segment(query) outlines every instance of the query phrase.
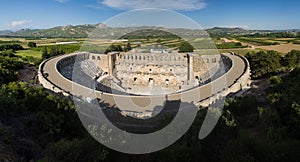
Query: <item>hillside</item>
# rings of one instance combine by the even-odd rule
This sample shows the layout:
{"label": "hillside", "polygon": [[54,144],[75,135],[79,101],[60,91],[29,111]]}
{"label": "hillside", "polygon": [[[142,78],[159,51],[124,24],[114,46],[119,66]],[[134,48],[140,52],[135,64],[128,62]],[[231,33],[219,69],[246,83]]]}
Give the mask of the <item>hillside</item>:
{"label": "hillside", "polygon": [[[104,38],[110,37],[113,35],[118,36],[122,36],[127,33],[137,30],[144,27],[117,28],[111,28],[101,23],[97,24],[88,24],[80,25],[72,26],[74,25],[60,26],[47,29],[22,29],[14,32],[8,30],[0,31],[0,36],[15,37],[23,37],[46,38],[85,38],[89,36],[95,29],[99,29],[97,32],[97,37]],[[205,29],[205,31],[209,33],[211,37],[216,37],[236,34],[240,35],[241,34],[262,33],[279,32],[283,32],[284,31],[260,30],[248,30],[240,28],[229,28],[213,27],[215,28]],[[171,31],[175,31],[181,35],[185,35],[190,36],[194,34],[196,30],[182,29],[171,29]],[[157,29],[162,29],[161,27],[157,27]]]}
{"label": "hillside", "polygon": [[78,25],[76,26],[68,25],[66,26],[60,26],[48,29],[25,29],[17,31],[9,35],[10,36],[14,36],[33,37],[39,37],[56,38],[60,37],[60,38],[64,37],[69,38],[78,38],[87,37],[89,33],[95,29],[96,27],[96,25]]}
{"label": "hillside", "polygon": [[205,30],[212,36],[220,36],[236,34],[238,35],[239,34],[243,34],[260,33],[264,33],[275,32],[277,31],[267,30],[248,30],[241,28],[225,28],[219,27],[215,27],[213,28]]}

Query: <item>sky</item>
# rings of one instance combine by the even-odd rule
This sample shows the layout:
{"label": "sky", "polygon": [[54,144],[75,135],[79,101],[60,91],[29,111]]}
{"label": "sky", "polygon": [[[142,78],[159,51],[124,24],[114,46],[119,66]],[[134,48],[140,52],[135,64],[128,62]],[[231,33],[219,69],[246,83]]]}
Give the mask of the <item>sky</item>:
{"label": "sky", "polygon": [[85,24],[95,24],[104,22],[110,18],[119,14],[136,9],[151,8],[159,8],[172,10],[191,18],[204,28],[219,27],[241,27],[247,29],[300,29],[300,8],[300,0],[211,0],[1,0],[0,5],[0,30],[17,30],[25,28],[38,29],[49,28],[59,26]]}

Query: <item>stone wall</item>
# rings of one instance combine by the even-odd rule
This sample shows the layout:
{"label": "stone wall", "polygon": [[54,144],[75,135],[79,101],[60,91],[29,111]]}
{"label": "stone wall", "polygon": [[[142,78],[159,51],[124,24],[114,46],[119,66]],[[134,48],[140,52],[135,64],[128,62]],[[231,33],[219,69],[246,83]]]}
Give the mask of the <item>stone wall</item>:
{"label": "stone wall", "polygon": [[108,56],[107,54],[98,54],[90,53],[89,55],[89,59],[91,60],[104,71],[108,73],[109,71]]}
{"label": "stone wall", "polygon": [[47,74],[43,72],[43,68],[46,62],[50,60],[52,58],[45,60],[39,65],[38,76],[39,83],[45,88],[53,91],[54,92],[59,93],[63,93],[63,95],[67,96],[71,95],[62,88],[59,87],[54,84],[49,80],[48,81],[47,76],[49,74]]}
{"label": "stone wall", "polygon": [[[225,89],[211,96],[211,97],[201,101],[197,103],[198,106],[203,107],[207,107],[212,104],[219,100],[222,100],[223,97],[226,96],[231,93],[236,93],[245,89],[249,88],[251,83],[251,73],[250,66],[248,61],[244,56],[237,54],[235,54],[236,56],[241,58],[244,62],[246,66],[245,65],[244,73],[238,78],[237,78],[235,82]],[[232,65],[232,63],[230,59],[223,56],[224,64],[231,65],[230,67],[233,68]]]}
{"label": "stone wall", "polygon": [[177,90],[182,84],[186,84],[188,79],[187,74],[188,67],[187,56],[186,54],[170,53],[159,54],[151,53],[122,53],[118,58],[116,62],[115,72],[114,73],[116,77],[125,82],[129,86],[140,85],[149,86],[147,85],[177,87]]}

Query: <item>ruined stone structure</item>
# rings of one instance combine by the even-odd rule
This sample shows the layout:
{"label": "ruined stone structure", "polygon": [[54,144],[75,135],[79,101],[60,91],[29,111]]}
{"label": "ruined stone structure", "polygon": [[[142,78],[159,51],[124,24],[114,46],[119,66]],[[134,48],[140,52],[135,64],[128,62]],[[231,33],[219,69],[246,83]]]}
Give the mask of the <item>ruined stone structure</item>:
{"label": "ruined stone structure", "polygon": [[[109,75],[115,77],[121,84],[119,85],[131,93],[142,93],[144,87],[161,87],[168,93],[170,93],[186,89],[202,84],[217,72],[222,62],[220,55],[202,56],[191,53],[140,53],[136,52],[118,53],[110,53],[106,55],[102,54],[90,54],[89,59]],[[140,91],[135,91],[136,88]]]}
{"label": "ruined stone structure", "polygon": [[[154,101],[158,101],[162,103],[166,100],[170,101],[175,100],[180,100],[183,102],[191,102],[199,106],[208,106],[216,101],[222,96],[248,88],[250,84],[250,67],[247,59],[240,55],[227,53],[226,54],[201,56],[192,54],[177,54],[167,53],[164,58],[152,53],[125,53],[95,54],[84,52],[80,52],[51,58],[44,61],[40,64],[38,76],[39,81],[44,87],[56,92],[61,92],[65,95],[72,95],[77,96],[86,101],[91,92],[102,102],[112,105],[118,105],[119,109],[125,112],[133,112],[140,113],[151,112],[154,108],[148,105]],[[134,88],[134,84],[142,86],[147,89],[150,83],[148,79],[153,77],[152,85],[159,84],[163,87],[172,87],[179,88],[181,81],[187,85],[193,83],[198,84],[184,90],[162,94],[152,95],[152,102],[149,101],[149,94],[145,94],[133,93],[139,91],[126,91],[124,84],[127,79],[128,84]],[[130,105],[122,105],[123,101],[128,101],[130,100],[140,106],[138,108]],[[206,80],[208,70],[213,76],[209,75],[208,82],[199,83],[199,80]],[[79,73],[79,80],[74,80],[73,72]],[[90,83],[97,83],[97,87],[90,86]],[[219,69],[225,69],[224,73],[219,73]],[[172,76],[181,76],[173,80]],[[221,61],[225,65],[220,65]],[[169,77],[169,82],[165,81]],[[111,89],[116,89],[113,93]],[[168,66],[164,65],[168,62]],[[137,78],[140,76],[145,78]],[[172,72],[169,71],[172,67]],[[149,55],[149,62],[147,61]]]}

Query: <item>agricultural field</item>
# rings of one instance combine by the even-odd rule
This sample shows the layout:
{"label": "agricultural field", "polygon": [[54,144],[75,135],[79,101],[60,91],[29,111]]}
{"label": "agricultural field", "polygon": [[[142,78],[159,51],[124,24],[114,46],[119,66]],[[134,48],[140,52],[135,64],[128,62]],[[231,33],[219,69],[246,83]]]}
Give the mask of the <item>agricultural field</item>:
{"label": "agricultural field", "polygon": [[[18,44],[22,45],[26,49],[16,51],[15,55],[26,58],[42,59],[42,53],[46,46],[47,51],[50,51],[54,48],[59,51],[64,51],[64,53],[69,53],[80,50],[83,50],[91,52],[103,52],[112,44],[125,48],[129,42],[131,47],[131,48],[146,47],[152,47],[160,44],[160,48],[164,48],[177,49],[184,40],[176,37],[137,38],[130,38],[126,39],[127,41],[114,42],[109,39],[97,39],[75,38],[7,38],[0,38],[0,45],[13,44]],[[221,53],[229,52],[232,51],[244,55],[248,53],[254,53],[263,50],[263,51],[272,50],[279,52],[283,54],[287,53],[293,49],[300,50],[300,44],[296,44],[300,41],[298,38],[269,38],[265,37],[259,38],[252,38],[241,36],[226,36],[228,37],[213,38],[212,40],[204,38],[198,38],[189,42],[197,49],[214,49],[217,47]],[[28,47],[28,42],[35,42],[38,47],[30,48]],[[56,42],[77,42],[74,44],[63,44],[57,45]]]}
{"label": "agricultural field", "polygon": [[281,53],[287,53],[291,51],[292,49],[299,50],[300,50],[300,44],[294,44],[288,43],[290,44],[284,44],[269,46],[260,46],[255,49],[272,50],[277,51]]}
{"label": "agricultural field", "polygon": [[0,36],[0,45],[3,44],[21,44],[24,48],[28,48],[28,42],[35,42],[37,45],[38,46],[56,45],[57,42],[78,42],[78,44],[83,43],[81,42],[85,41],[85,38],[79,38],[75,39],[67,38],[16,38],[8,37],[10,38],[3,37],[1,38]]}
{"label": "agricultural field", "polygon": [[235,36],[237,37],[220,38],[219,40],[215,40],[217,47],[218,47],[218,44],[231,43],[241,43],[243,47],[244,48],[233,48],[229,46],[228,45],[229,48],[217,48],[222,52],[226,52],[233,51],[237,53],[239,53],[243,55],[249,52],[256,53],[254,52],[263,51],[272,50],[285,54],[289,52],[294,49],[296,50],[300,50],[300,40],[296,38],[266,38],[268,37],[258,38],[239,37]]}
{"label": "agricultural field", "polygon": [[27,49],[29,50],[22,50],[16,51],[16,55],[18,56],[25,57],[33,57],[39,59],[41,59],[42,53],[41,51],[33,50]]}
{"label": "agricultural field", "polygon": [[248,43],[246,44],[257,46],[263,46],[272,45],[276,45],[281,44],[277,41],[273,41],[265,38],[254,38],[240,37],[236,37],[235,39],[241,42]]}

